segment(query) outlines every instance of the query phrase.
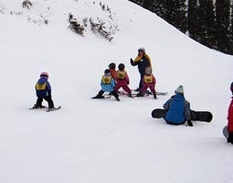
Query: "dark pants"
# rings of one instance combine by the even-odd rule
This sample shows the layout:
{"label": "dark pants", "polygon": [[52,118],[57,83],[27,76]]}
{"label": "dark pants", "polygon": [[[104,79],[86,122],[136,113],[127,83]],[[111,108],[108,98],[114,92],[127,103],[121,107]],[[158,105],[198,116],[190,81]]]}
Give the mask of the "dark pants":
{"label": "dark pants", "polygon": [[50,108],[54,108],[54,105],[51,95],[44,97],[38,97],[36,103],[36,107],[41,107],[42,105],[43,99],[47,101],[48,103],[48,107]]}
{"label": "dark pants", "polygon": [[233,145],[233,133],[230,132],[228,136],[227,141],[228,143],[232,143]]}
{"label": "dark pants", "polygon": [[140,78],[139,85],[139,90],[142,89],[143,85],[143,78],[145,74],[145,72],[140,72],[139,70],[140,74]]}
{"label": "dark pants", "polygon": [[[112,95],[119,101],[119,97],[118,93],[114,90],[109,93]],[[104,91],[102,90],[100,90],[95,98],[103,98]]]}

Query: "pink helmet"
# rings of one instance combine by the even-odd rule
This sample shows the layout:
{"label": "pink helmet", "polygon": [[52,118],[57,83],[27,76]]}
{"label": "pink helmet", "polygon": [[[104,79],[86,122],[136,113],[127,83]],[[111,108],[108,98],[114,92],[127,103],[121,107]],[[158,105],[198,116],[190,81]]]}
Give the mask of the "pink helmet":
{"label": "pink helmet", "polygon": [[42,72],[40,75],[40,77],[47,77],[48,79],[49,76],[47,72]]}

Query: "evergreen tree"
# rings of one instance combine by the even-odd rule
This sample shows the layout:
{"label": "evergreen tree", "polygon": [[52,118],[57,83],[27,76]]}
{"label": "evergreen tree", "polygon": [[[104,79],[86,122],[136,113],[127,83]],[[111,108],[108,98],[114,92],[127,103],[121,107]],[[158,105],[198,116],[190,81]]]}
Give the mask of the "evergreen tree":
{"label": "evergreen tree", "polygon": [[227,53],[229,53],[232,45],[232,32],[230,32],[230,1],[228,0],[216,0],[216,18],[217,32],[216,36],[217,40],[217,48],[221,51]]}
{"label": "evergreen tree", "polygon": [[233,54],[233,0],[129,0],[155,13],[181,31],[185,33],[187,32],[190,37],[195,40],[208,47],[216,49],[225,53]]}
{"label": "evergreen tree", "polygon": [[167,1],[163,1],[163,15],[166,21],[167,21],[171,24],[177,28],[181,31],[185,33],[187,30],[187,26],[186,9],[185,0],[165,0]]}
{"label": "evergreen tree", "polygon": [[214,10],[213,1],[211,0],[200,0],[199,3],[198,13],[199,21],[198,20],[199,28],[198,26],[200,41],[199,39],[200,43],[201,43],[209,47],[209,48],[213,48],[216,44],[214,39],[216,27],[215,24]]}
{"label": "evergreen tree", "polygon": [[195,40],[199,40],[198,34],[199,32],[198,33],[199,27],[199,20],[197,8],[198,8],[197,1],[198,0],[189,0],[188,3],[188,18],[187,16],[188,22],[188,28],[189,36]]}

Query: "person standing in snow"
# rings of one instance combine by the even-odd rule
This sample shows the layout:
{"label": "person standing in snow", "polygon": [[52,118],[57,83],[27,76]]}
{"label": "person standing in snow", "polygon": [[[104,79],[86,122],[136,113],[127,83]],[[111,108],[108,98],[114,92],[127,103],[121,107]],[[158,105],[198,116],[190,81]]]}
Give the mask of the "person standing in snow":
{"label": "person standing in snow", "polygon": [[173,125],[181,125],[185,123],[187,121],[188,126],[193,126],[192,122],[191,121],[191,114],[190,103],[186,100],[184,96],[184,92],[183,85],[180,85],[175,91],[175,95],[173,96],[167,101],[165,103],[163,106],[163,108],[167,111],[164,118],[166,122],[167,123]]}
{"label": "person standing in snow", "polygon": [[132,97],[131,90],[128,85],[129,85],[130,79],[129,81],[129,77],[126,71],[125,70],[125,65],[122,63],[121,62],[118,66],[117,74],[116,78],[117,80],[116,88],[115,89],[117,93],[120,88],[121,88],[125,91],[127,92],[129,97]]}
{"label": "person standing in snow", "polygon": [[34,109],[39,108],[44,108],[43,104],[42,106],[43,99],[47,101],[48,103],[48,107],[49,109],[53,109],[54,107],[54,105],[51,94],[51,86],[48,80],[49,76],[47,72],[42,72],[40,75],[40,77],[35,86],[36,93],[37,99],[36,103],[33,107]]}
{"label": "person standing in snow", "polygon": [[101,79],[100,86],[101,84],[101,89],[95,97],[92,97],[92,99],[100,99],[104,98],[103,94],[105,93],[103,92],[111,92],[109,93],[115,97],[117,101],[120,101],[118,93],[115,90],[115,81],[112,76],[111,77],[110,71],[109,69],[105,69],[104,74]]}
{"label": "person standing in snow", "polygon": [[146,54],[145,50],[146,49],[142,47],[138,49],[138,53],[137,57],[133,60],[131,57],[130,62],[132,66],[136,66],[136,65],[138,66],[138,70],[140,74],[139,88],[137,89],[136,90],[136,91],[140,91],[141,87],[142,89],[143,83],[143,78],[145,74],[145,70],[148,66],[149,67],[152,69],[152,65],[150,57]]}
{"label": "person standing in snow", "polygon": [[147,88],[149,88],[154,97],[154,99],[157,99],[155,87],[156,83],[156,80],[153,74],[152,73],[152,69],[149,67],[145,69],[145,74],[143,78],[143,84],[142,89],[141,87],[139,94],[138,92],[137,97],[143,97],[147,90]]}
{"label": "person standing in snow", "polygon": [[[227,115],[228,125],[227,123],[228,135],[227,142],[233,144],[233,97],[232,95],[230,104],[228,108],[228,117]],[[231,87],[231,91],[232,93],[232,89]],[[233,92],[232,94],[233,95]]]}

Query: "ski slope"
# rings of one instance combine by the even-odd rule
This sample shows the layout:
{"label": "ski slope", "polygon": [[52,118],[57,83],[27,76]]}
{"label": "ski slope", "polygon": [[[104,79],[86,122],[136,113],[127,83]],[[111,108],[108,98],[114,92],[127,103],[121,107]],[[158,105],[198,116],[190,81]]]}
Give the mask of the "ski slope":
{"label": "ski slope", "polygon": [[[156,182],[165,183],[221,183],[232,183],[233,177],[232,145],[227,144],[222,134],[222,129],[226,124],[227,109],[231,99],[230,84],[233,80],[232,70],[233,64],[233,57],[207,48],[190,39],[154,14],[126,0],[113,1],[109,0],[100,1],[78,0],[32,0],[33,6],[29,9],[22,8],[21,2],[14,0],[1,0],[0,5],[0,13],[1,87],[0,94],[1,98],[0,133],[0,182],[5,183],[111,183],[152,183]],[[168,96],[158,96],[157,101],[150,97],[132,99],[122,95],[118,103],[114,98],[103,100],[90,100],[100,89],[100,78],[110,62],[124,63],[130,79],[130,89],[138,88],[139,75],[137,68],[131,66],[129,60],[136,57],[138,47],[145,47],[147,54],[151,57],[153,64],[153,73],[157,78],[156,91],[168,91]],[[214,117],[211,123],[195,122],[193,127],[168,125],[161,119],[154,120],[150,114],[153,109],[162,106],[180,84],[184,86],[186,99],[191,103],[191,108],[197,110],[208,110],[212,112]],[[48,113],[43,110],[28,110],[36,101],[34,86],[42,71],[47,71],[50,75],[49,80],[52,86],[52,94],[55,105],[62,105],[61,110]],[[111,43],[87,27],[83,37],[69,30],[68,13],[73,14],[80,23],[85,17],[104,21],[108,27],[112,26],[117,27]],[[103,11],[99,2],[109,7],[110,11]]]}

